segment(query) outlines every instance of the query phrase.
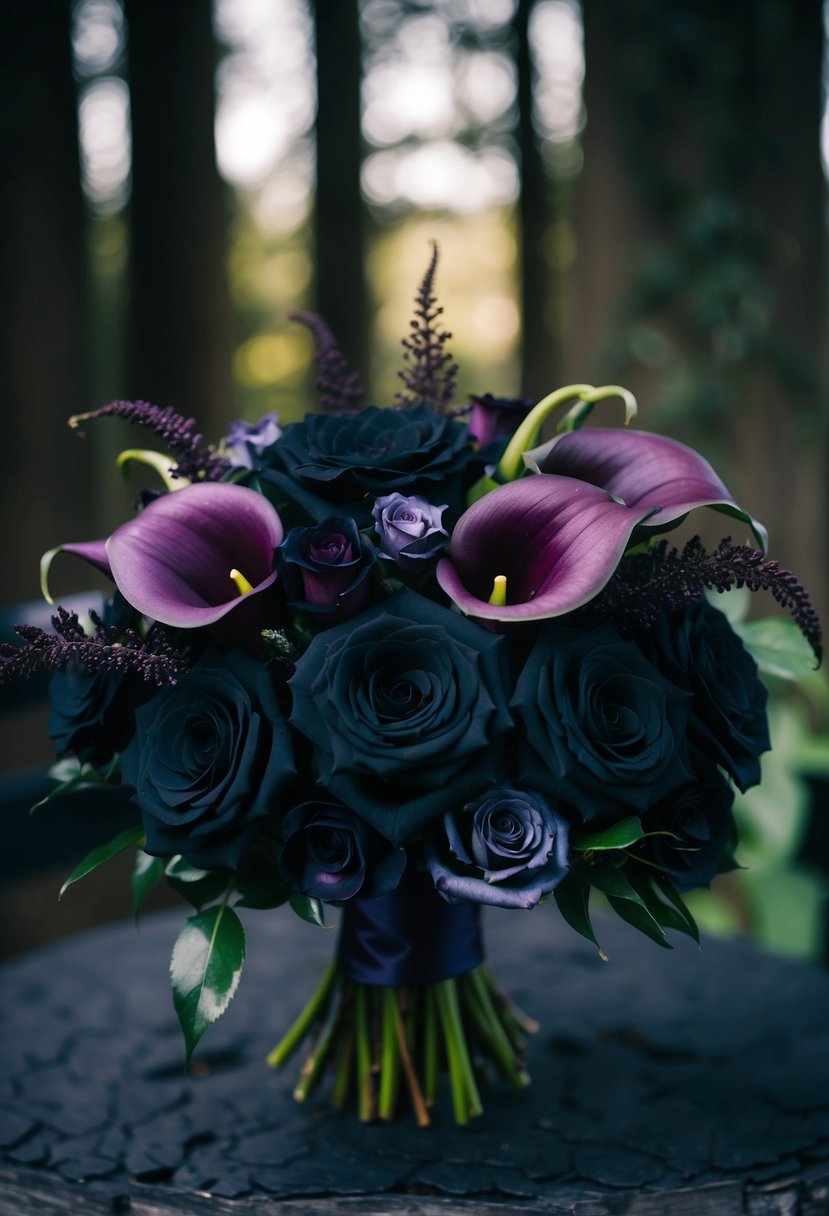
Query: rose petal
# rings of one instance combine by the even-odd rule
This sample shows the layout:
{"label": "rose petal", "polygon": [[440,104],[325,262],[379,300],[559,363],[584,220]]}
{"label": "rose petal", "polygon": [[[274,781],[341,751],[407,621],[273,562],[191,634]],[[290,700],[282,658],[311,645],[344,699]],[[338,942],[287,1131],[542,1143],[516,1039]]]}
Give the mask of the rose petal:
{"label": "rose petal", "polygon": [[[440,561],[435,574],[442,589],[468,615],[502,621],[542,619],[567,613],[589,601],[600,591],[615,570],[634,528],[655,510],[648,504],[633,509],[614,500],[607,491],[574,478],[541,474],[499,487],[487,494],[464,513],[453,531],[448,557]],[[507,605],[493,605],[488,602],[496,575],[507,576]]]}

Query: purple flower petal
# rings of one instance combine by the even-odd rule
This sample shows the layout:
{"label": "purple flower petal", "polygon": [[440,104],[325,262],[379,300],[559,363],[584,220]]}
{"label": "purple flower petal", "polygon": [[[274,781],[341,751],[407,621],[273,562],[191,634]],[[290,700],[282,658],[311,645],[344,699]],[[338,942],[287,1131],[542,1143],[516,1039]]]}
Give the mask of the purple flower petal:
{"label": "purple flower petal", "polygon": [[[283,540],[283,528],[277,512],[264,497],[249,488],[225,483],[196,484],[160,497],[148,505],[141,514],[115,531],[105,545],[115,583],[128,602],[141,613],[166,625],[194,628],[211,624],[274,582],[273,550]],[[254,588],[245,596],[238,593],[230,576],[231,569],[237,569]]]}
{"label": "purple flower petal", "polygon": [[632,508],[650,507],[659,509],[647,523],[648,527],[661,528],[699,507],[711,507],[747,522],[764,552],[767,548],[767,533],[762,525],[736,504],[726,487],[709,463],[694,450],[675,440],[649,432],[608,428],[589,428],[563,434],[525,454],[525,462],[536,472],[572,477],[600,486]]}
{"label": "purple flower petal", "polygon": [[[442,589],[464,612],[475,617],[506,621],[541,619],[567,613],[592,599],[613,574],[634,528],[653,512],[652,506],[629,507],[614,500],[605,490],[572,478],[541,474],[499,487],[484,496],[461,516],[452,535],[448,557],[439,563],[435,574]],[[496,575],[507,576],[507,604],[499,607],[488,602]]]}

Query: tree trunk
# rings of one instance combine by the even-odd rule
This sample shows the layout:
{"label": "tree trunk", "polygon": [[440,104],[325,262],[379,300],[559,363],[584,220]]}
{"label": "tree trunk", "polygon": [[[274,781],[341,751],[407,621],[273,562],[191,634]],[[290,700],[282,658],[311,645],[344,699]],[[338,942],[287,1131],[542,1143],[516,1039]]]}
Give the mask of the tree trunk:
{"label": "tree trunk", "polygon": [[214,83],[215,53],[209,5],[188,0],[124,0],[128,25],[133,144],[130,331],[130,365],[127,395],[174,407],[183,413],[196,415],[207,438],[220,438],[235,415],[231,374],[231,328],[226,269],[226,211],[223,188],[216,169],[214,142]]}

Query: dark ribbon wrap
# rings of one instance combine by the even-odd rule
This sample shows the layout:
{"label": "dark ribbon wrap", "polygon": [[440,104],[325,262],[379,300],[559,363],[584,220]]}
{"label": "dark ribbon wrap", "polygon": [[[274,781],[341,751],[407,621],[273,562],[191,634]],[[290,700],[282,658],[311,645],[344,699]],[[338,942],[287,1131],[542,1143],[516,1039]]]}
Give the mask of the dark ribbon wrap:
{"label": "dark ribbon wrap", "polygon": [[449,904],[436,892],[429,874],[405,873],[398,887],[387,895],[372,899],[353,899],[343,905],[339,944],[339,963],[347,979],[367,985],[395,987],[413,987],[431,984],[467,973],[480,964],[484,956],[479,924],[479,910],[476,904]]}

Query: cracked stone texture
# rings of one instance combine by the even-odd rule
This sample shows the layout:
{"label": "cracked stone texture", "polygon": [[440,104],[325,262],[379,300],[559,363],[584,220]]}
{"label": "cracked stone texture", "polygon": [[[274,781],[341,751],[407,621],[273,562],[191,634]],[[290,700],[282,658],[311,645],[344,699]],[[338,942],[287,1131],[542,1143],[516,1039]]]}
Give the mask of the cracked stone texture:
{"label": "cracked stone texture", "polygon": [[404,1105],[395,1125],[360,1126],[353,1113],[334,1113],[323,1095],[299,1107],[291,1098],[296,1063],[277,1073],[265,1066],[264,1056],[301,1007],[336,942],[333,933],[307,926],[286,911],[247,914],[248,955],[238,997],[196,1050],[194,1075],[184,1075],[181,1036],[169,993],[167,962],[181,917],[168,913],[147,917],[137,933],[131,924],[102,928],[0,966],[0,1215],[129,1211],[142,1216],[225,1213],[348,1215],[540,1212],[578,1216],[813,1216],[829,1213],[829,974],[764,954],[746,943],[706,941],[702,952],[682,938],[674,951],[662,951],[617,921],[600,925],[606,964],[549,909],[488,914],[485,931],[490,961],[503,986],[543,1023],[529,1050],[533,1087],[517,1094],[501,1082],[484,1092],[485,1114],[467,1129],[455,1128],[445,1089],[433,1128],[418,1131]]}

